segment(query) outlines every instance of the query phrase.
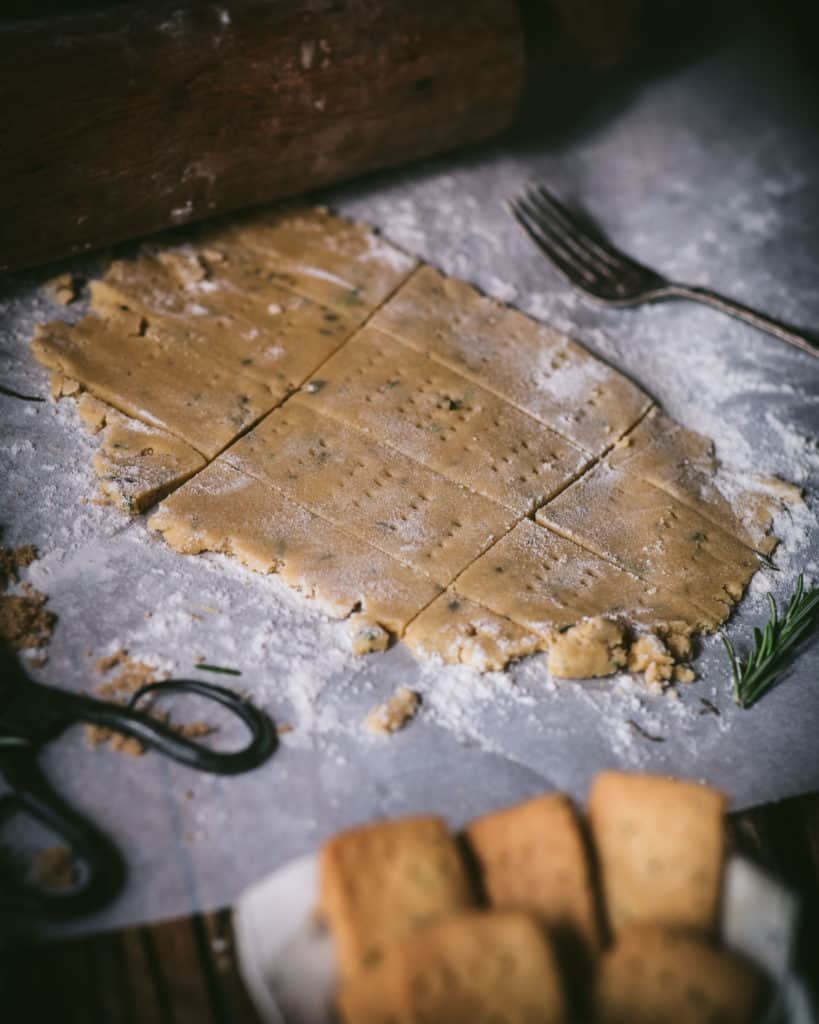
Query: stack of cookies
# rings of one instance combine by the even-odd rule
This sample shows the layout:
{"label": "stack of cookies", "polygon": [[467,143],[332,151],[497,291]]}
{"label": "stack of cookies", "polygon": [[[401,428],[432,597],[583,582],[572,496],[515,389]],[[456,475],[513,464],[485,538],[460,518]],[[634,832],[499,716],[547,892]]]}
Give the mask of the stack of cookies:
{"label": "stack of cookies", "polygon": [[588,829],[565,796],[552,793],[475,820],[456,838],[438,817],[414,817],[372,824],[340,834],[324,846],[321,862],[321,910],[334,939],[340,978],[336,1010],[342,1024],[550,1024],[584,1019],[613,1024],[742,1024],[756,1020],[765,993],[762,979],[746,964],[716,944],[724,855],[724,799],[720,793],[699,784],[648,776],[607,773],[597,777],[589,798]]}

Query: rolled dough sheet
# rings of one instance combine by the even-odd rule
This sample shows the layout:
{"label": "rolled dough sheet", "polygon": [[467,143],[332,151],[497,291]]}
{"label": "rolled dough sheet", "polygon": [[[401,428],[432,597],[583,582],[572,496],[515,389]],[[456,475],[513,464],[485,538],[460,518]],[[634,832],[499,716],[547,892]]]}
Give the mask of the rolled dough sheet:
{"label": "rolled dough sheet", "polygon": [[652,585],[673,591],[702,610],[709,627],[713,628],[727,617],[734,603],[740,598],[759,563],[756,554],[740,541],[651,483],[603,461],[553,501],[537,511],[537,522],[570,538],[578,544]]}
{"label": "rolled dough sheet", "polygon": [[371,438],[314,411],[309,405],[289,401],[227,450],[223,458],[231,465],[270,484],[292,500],[445,586],[463,567],[479,555],[515,523],[517,516],[501,505],[470,492]]}
{"label": "rolled dough sheet", "polygon": [[189,555],[209,551],[233,555],[248,567],[262,573],[278,573],[285,583],[305,596],[314,599],[325,612],[340,619],[360,610],[369,620],[400,636],[406,624],[437,596],[441,589],[426,577],[397,562],[376,549],[344,533],[286,498],[269,486],[219,461],[207,467],[163,502],[148,522],[151,528],[161,533],[173,549]]}
{"label": "rolled dough sheet", "polygon": [[736,485],[724,489],[707,442],[652,410],[650,399],[634,384],[562,335],[409,258],[364,227],[315,211],[287,209],[196,229],[183,244],[145,246],[136,259],[116,261],[91,288],[93,313],[76,324],[45,324],[32,342],[36,357],[56,373],[57,393],[79,397],[82,416],[103,430],[95,464],[107,497],[138,512],[169,492],[150,522],[179,552],[226,551],[260,572],[273,572],[335,616],[353,616],[359,634],[377,626],[405,639],[416,653],[489,670],[548,646],[559,631],[608,616],[624,636],[654,631],[682,658],[691,632],[715,628],[729,612],[758,565],[755,551],[771,551],[770,518],[775,499],[761,490]]}
{"label": "rolled dough sheet", "polygon": [[588,454],[487,390],[381,332],[365,326],[321,370],[291,401],[303,403],[369,434],[456,483],[520,513],[528,513],[571,482],[590,462]]}
{"label": "rolled dough sheet", "polygon": [[561,333],[485,296],[464,282],[444,276],[430,266],[424,266],[372,317],[372,326],[391,334],[412,348],[495,393],[594,455],[599,455],[629,429],[650,408],[651,400],[637,385]]}

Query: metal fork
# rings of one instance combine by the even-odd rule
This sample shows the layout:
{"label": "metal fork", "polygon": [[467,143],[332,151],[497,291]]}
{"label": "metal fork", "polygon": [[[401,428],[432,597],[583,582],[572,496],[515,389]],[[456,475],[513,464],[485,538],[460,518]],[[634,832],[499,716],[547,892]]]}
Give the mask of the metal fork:
{"label": "metal fork", "polygon": [[744,305],[704,288],[673,282],[616,249],[594,230],[583,224],[543,185],[531,184],[524,193],[509,204],[511,213],[539,248],[568,282],[595,299],[611,306],[625,307],[671,298],[685,298],[704,304],[752,325],[815,357],[819,357],[819,347],[787,326]]}

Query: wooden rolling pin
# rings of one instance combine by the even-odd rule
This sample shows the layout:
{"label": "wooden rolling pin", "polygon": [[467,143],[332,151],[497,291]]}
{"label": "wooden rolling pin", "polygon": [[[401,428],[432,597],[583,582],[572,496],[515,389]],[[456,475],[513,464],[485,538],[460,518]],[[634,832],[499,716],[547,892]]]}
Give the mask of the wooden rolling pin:
{"label": "wooden rolling pin", "polygon": [[232,210],[304,192],[375,169],[401,163],[490,136],[510,124],[521,96],[524,66],[523,34],[516,0],[225,0],[221,4],[182,0],[178,3],[129,4],[57,17],[0,22],[0,271],[24,268]]}

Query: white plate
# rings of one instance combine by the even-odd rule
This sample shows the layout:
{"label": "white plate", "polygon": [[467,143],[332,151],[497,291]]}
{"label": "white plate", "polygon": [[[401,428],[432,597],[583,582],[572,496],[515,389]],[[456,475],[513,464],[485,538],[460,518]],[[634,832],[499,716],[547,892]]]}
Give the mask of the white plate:
{"label": "white plate", "polygon": [[[332,1006],[336,985],[336,968],[331,939],[317,921],[315,911],[318,900],[318,856],[314,854],[297,859],[244,891],[234,907],[233,920],[239,967],[252,1000],[265,1024],[334,1024]],[[776,983],[776,995],[765,1024],[816,1024],[804,986],[789,970],[798,912],[797,899],[748,860],[733,856],[726,867],[721,929],[724,945],[752,961]]]}

